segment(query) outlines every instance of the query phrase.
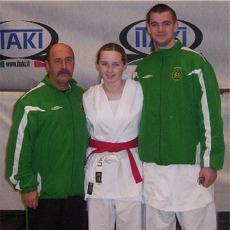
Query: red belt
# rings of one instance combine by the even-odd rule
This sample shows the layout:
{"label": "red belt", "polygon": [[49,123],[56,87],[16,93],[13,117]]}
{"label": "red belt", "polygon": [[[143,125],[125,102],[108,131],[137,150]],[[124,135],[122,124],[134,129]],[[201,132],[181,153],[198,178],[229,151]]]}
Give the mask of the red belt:
{"label": "red belt", "polygon": [[91,155],[96,153],[111,152],[119,152],[123,150],[126,150],[128,154],[129,159],[132,173],[136,183],[138,183],[142,181],[142,178],[140,174],[135,161],[133,155],[130,150],[130,148],[134,148],[138,146],[138,138],[136,138],[132,140],[127,142],[117,143],[106,142],[95,140],[94,140],[90,138],[89,141],[89,146],[96,149],[91,152],[86,159],[87,162],[87,160]]}

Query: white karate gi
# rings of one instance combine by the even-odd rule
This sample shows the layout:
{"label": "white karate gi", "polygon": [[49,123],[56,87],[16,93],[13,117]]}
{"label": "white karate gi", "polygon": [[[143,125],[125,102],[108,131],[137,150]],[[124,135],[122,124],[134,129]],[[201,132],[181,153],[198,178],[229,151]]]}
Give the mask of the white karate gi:
{"label": "white karate gi", "polygon": [[[141,219],[142,187],[142,182],[136,183],[131,170],[129,158],[126,149],[119,152],[111,152],[95,153],[88,158],[85,169],[85,199],[98,199],[88,203],[89,215],[89,229],[98,230],[107,230],[112,229],[111,224],[111,218],[105,218],[109,215],[103,215],[108,211],[100,205],[97,206],[97,202],[105,202],[110,205],[120,207],[122,203],[124,204],[121,210],[126,206],[126,210],[121,212],[126,216],[119,215],[117,219],[122,219],[123,224],[117,222],[117,229],[140,229]],[[100,141],[116,143],[127,142],[132,140],[138,137],[143,99],[142,89],[139,83],[131,79],[127,79],[115,115],[113,112],[104,90],[101,84],[92,87],[83,94],[83,104],[86,115],[89,134],[92,139]],[[142,177],[142,164],[139,158],[137,148],[132,148],[131,151]],[[124,202],[131,202],[137,203],[136,207],[131,207]],[[87,149],[87,156],[95,149],[90,147]],[[96,181],[95,172],[99,173],[99,180]],[[103,201],[97,200],[102,198]],[[90,204],[93,203],[91,209]],[[103,224],[107,222],[107,226]],[[119,206],[116,202],[119,202]],[[113,218],[115,218],[115,212]]]}
{"label": "white karate gi", "polygon": [[176,230],[176,220],[175,215],[176,215],[183,229],[190,230],[216,230],[216,220],[214,200],[214,189],[212,184],[208,189],[198,184],[197,180],[199,176],[200,166],[198,165],[178,165],[160,166],[153,163],[143,163],[144,179],[144,199],[146,206],[146,230]]}

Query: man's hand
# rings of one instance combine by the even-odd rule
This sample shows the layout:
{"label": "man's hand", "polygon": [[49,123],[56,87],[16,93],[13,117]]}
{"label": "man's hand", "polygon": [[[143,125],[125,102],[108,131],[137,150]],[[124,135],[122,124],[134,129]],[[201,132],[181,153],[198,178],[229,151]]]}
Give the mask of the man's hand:
{"label": "man's hand", "polygon": [[38,205],[38,192],[36,191],[31,192],[22,194],[22,200],[25,206],[31,208],[36,209]]}
{"label": "man's hand", "polygon": [[204,167],[203,169],[202,167],[199,173],[199,177],[198,181],[201,178],[203,178],[203,180],[201,184],[205,187],[207,188],[208,187],[213,184],[217,177],[217,169],[210,168],[208,167]]}

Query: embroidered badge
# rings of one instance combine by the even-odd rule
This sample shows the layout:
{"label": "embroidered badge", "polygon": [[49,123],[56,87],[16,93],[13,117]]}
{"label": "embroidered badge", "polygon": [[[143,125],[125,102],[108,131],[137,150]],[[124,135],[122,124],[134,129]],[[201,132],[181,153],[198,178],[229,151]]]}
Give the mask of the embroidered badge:
{"label": "embroidered badge", "polygon": [[172,76],[172,78],[177,81],[180,80],[181,80],[182,76],[182,72],[181,69],[177,68],[173,71]]}

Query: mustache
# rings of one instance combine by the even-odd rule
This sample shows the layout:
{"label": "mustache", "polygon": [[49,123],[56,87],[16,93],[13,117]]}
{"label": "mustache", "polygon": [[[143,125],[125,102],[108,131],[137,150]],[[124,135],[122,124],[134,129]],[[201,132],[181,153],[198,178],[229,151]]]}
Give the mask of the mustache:
{"label": "mustache", "polygon": [[58,72],[58,75],[65,74],[69,74],[67,75],[71,76],[71,74],[69,70],[65,69],[61,70]]}

